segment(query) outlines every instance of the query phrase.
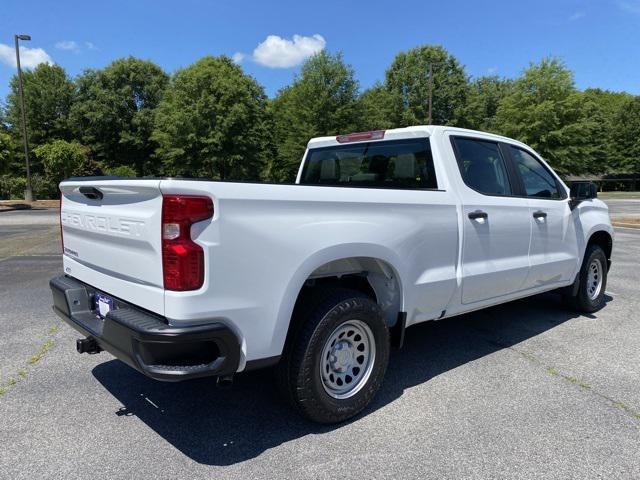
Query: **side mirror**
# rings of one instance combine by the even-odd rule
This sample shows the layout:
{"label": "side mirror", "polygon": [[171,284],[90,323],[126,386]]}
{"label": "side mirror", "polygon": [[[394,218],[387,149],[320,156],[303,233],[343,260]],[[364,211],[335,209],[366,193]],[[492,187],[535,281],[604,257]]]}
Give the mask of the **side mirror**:
{"label": "side mirror", "polygon": [[596,184],[592,182],[582,181],[573,182],[570,187],[570,199],[572,208],[573,208],[583,201],[592,199],[597,197],[597,188]]}

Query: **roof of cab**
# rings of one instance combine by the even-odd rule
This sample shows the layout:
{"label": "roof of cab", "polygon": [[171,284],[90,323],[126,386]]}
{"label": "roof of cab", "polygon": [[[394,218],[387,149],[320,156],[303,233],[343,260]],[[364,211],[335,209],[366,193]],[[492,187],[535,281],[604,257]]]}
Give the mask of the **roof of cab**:
{"label": "roof of cab", "polygon": [[[484,137],[488,137],[500,141],[507,141],[513,143],[521,144],[521,142],[505,137],[491,133],[474,130],[455,127],[438,125],[419,125],[407,127],[385,130],[384,138],[377,140],[363,140],[360,142],[376,142],[388,140],[397,140],[411,138],[423,138],[431,136],[434,132],[447,130],[462,133],[480,134]],[[344,143],[340,143],[336,140],[337,136],[313,137],[308,143],[307,148],[317,148],[338,145],[345,145]],[[358,143],[357,140],[352,143]]]}

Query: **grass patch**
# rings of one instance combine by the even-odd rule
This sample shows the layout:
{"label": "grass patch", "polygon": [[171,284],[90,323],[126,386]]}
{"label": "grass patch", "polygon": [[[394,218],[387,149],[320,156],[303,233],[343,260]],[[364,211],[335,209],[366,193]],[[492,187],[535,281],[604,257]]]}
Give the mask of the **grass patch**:
{"label": "grass patch", "polygon": [[550,375],[557,376],[573,384],[585,389],[591,389],[591,386],[575,377],[568,375],[563,374],[556,369],[552,367],[547,367],[547,371]]}
{"label": "grass patch", "polygon": [[578,378],[570,376],[560,375],[564,378],[571,383],[581,387],[582,388],[586,389],[590,389],[592,387],[591,386],[579,380]]}
{"label": "grass patch", "polygon": [[[27,360],[25,368],[20,368],[16,371],[18,379],[11,377],[4,383],[0,383],[0,396],[4,395],[10,387],[14,385],[19,381],[28,379],[28,369],[38,363],[47,352],[54,345],[54,341],[52,338],[48,338],[40,347],[36,353]],[[47,329],[47,336],[50,337],[57,333],[59,329],[58,325],[53,325]]]}
{"label": "grass patch", "polygon": [[50,339],[43,343],[42,345],[35,355],[34,353],[34,355],[27,361],[28,365],[33,365],[37,363],[46,353],[53,345],[54,341]]}
{"label": "grass patch", "polygon": [[622,402],[618,401],[614,401],[614,405],[627,413],[637,419],[640,420],[640,413],[637,412]]}
{"label": "grass patch", "polygon": [[0,384],[0,396],[4,395],[10,387],[14,385],[16,381],[12,376],[6,383],[2,384]]}
{"label": "grass patch", "polygon": [[557,369],[551,366],[545,365],[541,359],[529,353],[513,347],[506,347],[517,353],[523,357],[544,368],[548,374],[559,378],[579,387],[584,390],[589,392],[604,400],[613,406],[636,420],[640,420],[640,412],[622,402],[611,397],[604,393],[600,392],[587,383],[582,381],[576,377],[562,373]]}

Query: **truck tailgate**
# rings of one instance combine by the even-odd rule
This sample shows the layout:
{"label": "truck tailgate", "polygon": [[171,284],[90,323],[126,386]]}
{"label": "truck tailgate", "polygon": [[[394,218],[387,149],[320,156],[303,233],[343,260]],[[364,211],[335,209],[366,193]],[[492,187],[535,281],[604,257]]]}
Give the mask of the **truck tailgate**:
{"label": "truck tailgate", "polygon": [[155,313],[164,315],[164,297],[162,263],[161,234],[162,196],[159,186],[161,180],[100,180],[85,179],[64,181],[61,185],[61,223],[62,227],[65,273],[123,300],[132,302]]}

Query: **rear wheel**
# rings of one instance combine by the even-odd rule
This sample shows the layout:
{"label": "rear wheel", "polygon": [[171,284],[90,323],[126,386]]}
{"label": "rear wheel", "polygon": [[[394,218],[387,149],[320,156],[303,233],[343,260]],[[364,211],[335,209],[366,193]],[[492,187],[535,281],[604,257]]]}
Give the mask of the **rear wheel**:
{"label": "rear wheel", "polygon": [[[602,248],[598,245],[592,244],[586,250],[582,266],[580,272],[576,281],[577,283],[565,297],[571,307],[581,312],[590,313],[594,312],[602,308],[605,302],[605,293],[607,278],[607,270],[608,262],[605,254]],[[574,296],[573,291],[576,292]]]}
{"label": "rear wheel", "polygon": [[389,333],[381,310],[377,304],[363,293],[343,288],[322,288],[311,295],[295,313],[294,324],[296,328],[288,342],[278,369],[279,386],[285,397],[298,411],[311,420],[322,423],[334,423],[343,421],[357,414],[368,405],[381,385],[387,367],[389,355]]}

